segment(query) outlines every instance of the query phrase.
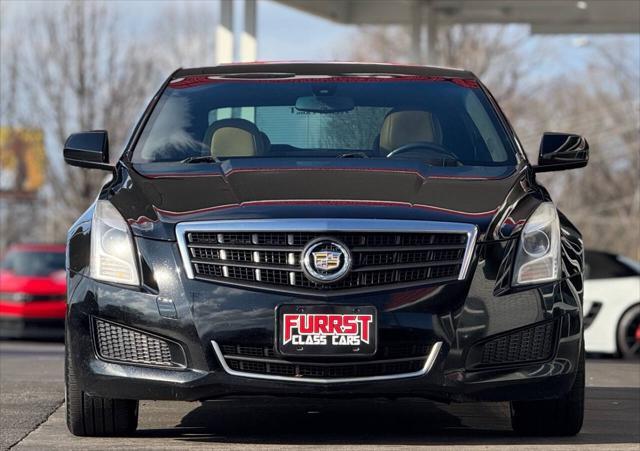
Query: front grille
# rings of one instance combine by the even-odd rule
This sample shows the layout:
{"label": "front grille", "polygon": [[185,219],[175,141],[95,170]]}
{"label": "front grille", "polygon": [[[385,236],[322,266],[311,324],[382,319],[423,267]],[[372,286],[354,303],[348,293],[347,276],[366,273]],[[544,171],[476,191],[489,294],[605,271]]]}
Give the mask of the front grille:
{"label": "front grille", "polygon": [[100,357],[104,359],[123,362],[159,366],[181,366],[172,356],[171,343],[156,337],[106,321],[96,319],[95,323],[97,351]]}
{"label": "front grille", "polygon": [[439,343],[429,344],[404,344],[382,347],[377,351],[375,360],[355,361],[345,362],[341,360],[319,362],[293,361],[280,358],[274,351],[273,347],[238,345],[213,345],[219,357],[231,371],[249,377],[253,375],[259,375],[263,377],[288,378],[298,381],[328,381],[342,379],[352,379],[375,378],[388,376],[409,377],[425,373],[439,349]]}
{"label": "front grille", "polygon": [[[365,291],[369,289],[390,288],[441,283],[457,280],[464,277],[465,263],[473,245],[475,227],[465,224],[456,224],[444,231],[437,229],[438,222],[424,225],[425,232],[402,232],[402,223],[418,221],[390,221],[389,230],[400,230],[395,232],[365,231],[353,231],[342,229],[310,231],[268,231],[269,226],[278,221],[271,221],[263,226],[235,221],[227,221],[218,223],[183,223],[178,225],[177,234],[188,276],[200,280],[258,287],[282,291],[328,294],[340,291]],[[306,245],[321,236],[344,243],[349,248],[353,263],[350,272],[340,280],[330,283],[318,283],[305,275],[301,264],[302,252]],[[364,227],[377,220],[363,221]],[[428,226],[434,224],[436,231],[430,231]],[[245,232],[233,230],[234,226],[241,230],[253,229]],[[277,229],[282,229],[282,221]]]}
{"label": "front grille", "polygon": [[489,339],[473,347],[468,362],[470,367],[488,367],[528,363],[549,360],[553,355],[555,350],[557,325],[557,321],[549,320],[530,327]]}

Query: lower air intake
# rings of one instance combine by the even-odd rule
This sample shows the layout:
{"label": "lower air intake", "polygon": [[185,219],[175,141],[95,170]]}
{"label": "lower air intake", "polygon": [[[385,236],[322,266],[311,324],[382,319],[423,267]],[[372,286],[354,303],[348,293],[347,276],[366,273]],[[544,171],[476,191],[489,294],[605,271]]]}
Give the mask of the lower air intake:
{"label": "lower air intake", "polygon": [[180,358],[173,357],[181,352],[181,348],[177,344],[166,341],[160,338],[109,322],[97,319],[95,321],[97,348],[99,356],[105,360],[117,361],[129,363],[168,367],[173,366],[183,366]]}
{"label": "lower air intake", "polygon": [[467,366],[471,368],[484,368],[489,367],[515,365],[549,360],[553,357],[556,347],[557,321],[549,320],[512,332],[488,339],[474,346],[470,352],[467,361]]}

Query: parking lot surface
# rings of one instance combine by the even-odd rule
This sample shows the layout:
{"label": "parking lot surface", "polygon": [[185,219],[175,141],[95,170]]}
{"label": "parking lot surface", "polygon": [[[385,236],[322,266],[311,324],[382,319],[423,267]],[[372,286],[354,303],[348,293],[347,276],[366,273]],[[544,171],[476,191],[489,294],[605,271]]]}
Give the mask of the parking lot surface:
{"label": "parking lot surface", "polygon": [[449,405],[420,400],[356,400],[334,401],[260,398],[229,399],[199,403],[169,402],[141,402],[139,431],[133,436],[124,438],[77,438],[68,433],[64,419],[62,346],[14,342],[0,343],[1,412],[2,449],[30,450],[53,449],[70,449],[85,450],[122,448],[151,449],[314,449],[321,447],[336,449],[389,449],[427,447],[431,449],[544,449],[575,449],[578,444],[583,449],[640,449],[640,364],[608,360],[589,360],[587,364],[587,396],[585,426],[576,438],[521,438],[511,433],[507,403]]}

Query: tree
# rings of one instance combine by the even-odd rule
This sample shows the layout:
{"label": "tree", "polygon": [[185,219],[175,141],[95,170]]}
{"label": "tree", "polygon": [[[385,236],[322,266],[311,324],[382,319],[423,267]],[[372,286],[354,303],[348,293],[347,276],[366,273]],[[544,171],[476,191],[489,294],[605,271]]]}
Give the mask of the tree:
{"label": "tree", "polygon": [[180,67],[197,67],[215,64],[215,35],[214,30],[217,19],[211,2],[195,1],[180,3],[168,2],[161,10],[153,22],[153,39],[146,43],[148,53],[153,55],[157,68],[165,75]]}
{"label": "tree", "polygon": [[110,150],[113,158],[117,157],[143,101],[157,84],[148,79],[155,76],[152,59],[146,56],[135,43],[124,43],[119,33],[118,16],[103,3],[72,1],[59,6],[43,7],[35,14],[27,14],[13,30],[13,42],[20,42],[19,50],[3,61],[7,73],[14,74],[11,90],[16,94],[11,104],[16,111],[15,120],[18,124],[44,129],[47,137],[49,162],[47,191],[49,215],[48,219],[58,240],[62,238],[67,228],[94,199],[107,174],[75,168],[62,164],[61,149],[68,135],[80,130],[107,129],[110,134]]}

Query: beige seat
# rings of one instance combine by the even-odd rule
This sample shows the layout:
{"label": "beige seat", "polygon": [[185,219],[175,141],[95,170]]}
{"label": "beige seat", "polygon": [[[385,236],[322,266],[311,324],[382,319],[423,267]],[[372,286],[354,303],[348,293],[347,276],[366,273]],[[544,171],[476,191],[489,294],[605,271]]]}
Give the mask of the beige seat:
{"label": "beige seat", "polygon": [[249,157],[258,155],[263,153],[264,141],[258,128],[251,122],[247,120],[238,118],[230,118],[213,122],[206,131],[204,142],[209,143],[211,155],[217,157]]}
{"label": "beige seat", "polygon": [[441,144],[441,130],[440,125],[437,120],[430,112],[419,110],[397,110],[389,112],[383,122],[381,129],[379,141],[379,146],[381,153],[386,154],[406,144],[417,142],[429,142],[437,144]]}

